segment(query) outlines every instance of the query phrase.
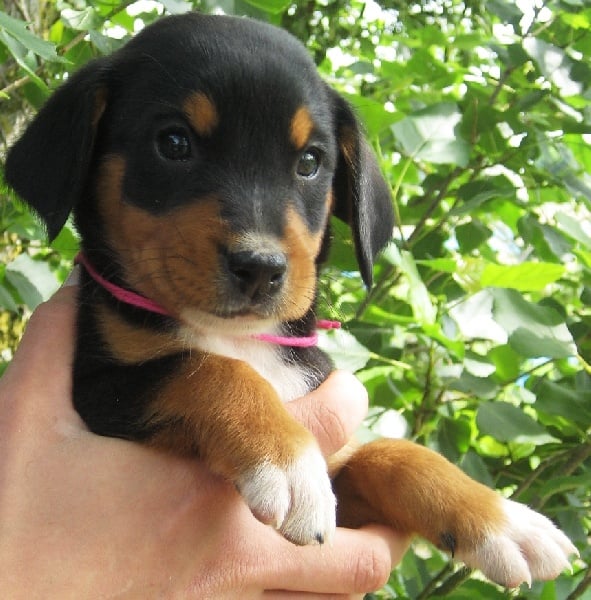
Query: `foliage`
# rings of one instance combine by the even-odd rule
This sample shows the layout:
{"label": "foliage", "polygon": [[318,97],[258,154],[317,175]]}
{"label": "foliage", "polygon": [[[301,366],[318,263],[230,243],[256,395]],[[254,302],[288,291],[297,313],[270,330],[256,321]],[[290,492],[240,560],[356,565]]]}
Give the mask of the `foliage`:
{"label": "foliage", "polygon": [[[392,187],[397,218],[395,239],[376,268],[374,288],[366,295],[358,276],[346,228],[335,221],[333,253],[322,287],[323,313],[345,321],[344,331],[329,333],[324,340],[339,364],[356,370],[370,392],[373,404],[368,426],[384,434],[404,424],[407,436],[435,448],[479,480],[546,513],[560,524],[582,551],[571,574],[515,592],[503,591],[463,569],[453,567],[437,550],[418,542],[378,598],[529,598],[558,599],[591,598],[589,533],[591,495],[591,228],[591,7],[586,0],[509,1],[455,0],[360,2],[356,0],[322,0],[290,5],[286,0],[200,1],[171,0],[115,3],[104,0],[44,0],[33,18],[31,5],[6,1],[0,15],[0,124],[5,147],[24,121],[64,76],[94,56],[111,51],[140,26],[167,12],[222,10],[262,18],[286,27],[308,45],[327,80],[348,97],[362,118]],[[49,246],[35,220],[8,194],[1,202],[0,292],[2,357],[7,360],[29,312],[64,279],[76,249],[76,235],[68,228]]]}

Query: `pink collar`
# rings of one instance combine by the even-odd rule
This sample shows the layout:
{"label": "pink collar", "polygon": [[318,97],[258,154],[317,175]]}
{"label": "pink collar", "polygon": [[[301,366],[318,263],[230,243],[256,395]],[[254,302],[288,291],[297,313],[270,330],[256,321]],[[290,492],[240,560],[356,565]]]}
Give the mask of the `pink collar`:
{"label": "pink collar", "polygon": [[[75,263],[82,265],[93,280],[110,293],[113,297],[126,304],[143,309],[149,312],[171,317],[172,316],[164,307],[144,296],[121,287],[109,281],[100,275],[86,257],[84,253],[79,252],[75,259]],[[309,336],[294,337],[260,333],[249,336],[254,339],[271,343],[283,346],[296,347],[309,347],[316,346],[318,341],[318,335],[315,333]],[[320,329],[339,329],[341,325],[339,321],[319,320],[315,326]]]}
{"label": "pink collar", "polygon": [[97,272],[84,253],[79,252],[75,258],[75,263],[82,265],[93,280],[110,293],[115,298],[126,304],[140,308],[150,312],[166,316],[171,316],[167,310],[155,302],[141,295],[114,284],[103,277]]}

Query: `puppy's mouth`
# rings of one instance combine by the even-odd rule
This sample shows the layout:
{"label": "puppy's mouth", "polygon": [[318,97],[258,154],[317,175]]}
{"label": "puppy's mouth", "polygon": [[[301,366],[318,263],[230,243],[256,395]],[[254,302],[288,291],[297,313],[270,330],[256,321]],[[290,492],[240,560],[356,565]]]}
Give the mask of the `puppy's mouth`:
{"label": "puppy's mouth", "polygon": [[253,335],[273,331],[278,327],[281,319],[271,316],[265,317],[247,309],[236,311],[213,312],[191,307],[183,310],[181,314],[181,319],[189,329],[196,333],[220,333],[237,337]]}
{"label": "puppy's mouth", "polygon": [[272,294],[259,293],[255,299],[243,293],[233,293],[224,288],[221,292],[215,306],[209,312],[216,317],[227,320],[247,321],[266,320],[272,319],[278,321],[283,320],[281,308],[283,303],[282,299]]}

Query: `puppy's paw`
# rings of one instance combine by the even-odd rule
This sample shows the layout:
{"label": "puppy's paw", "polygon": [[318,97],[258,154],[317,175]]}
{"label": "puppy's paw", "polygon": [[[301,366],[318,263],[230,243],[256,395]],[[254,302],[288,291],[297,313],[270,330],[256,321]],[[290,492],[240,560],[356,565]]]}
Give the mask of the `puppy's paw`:
{"label": "puppy's paw", "polygon": [[264,463],[240,477],[237,486],[254,515],[261,521],[272,525],[288,540],[299,545],[314,543],[323,543],[330,540],[336,527],[336,500],[332,491],[325,461],[318,449],[310,446],[283,469],[271,463]]}
{"label": "puppy's paw", "polygon": [[316,542],[321,544],[330,541],[336,528],[336,501],[328,474],[325,460],[319,450],[315,448],[308,448],[287,468],[287,477],[290,490],[291,502],[289,511],[279,530],[285,538],[297,544],[302,545]]}
{"label": "puppy's paw", "polygon": [[569,559],[570,555],[578,555],[578,551],[570,541],[549,519],[521,504],[503,498],[502,508],[505,518],[501,528],[487,534],[482,542],[468,552],[461,552],[458,547],[457,557],[470,566],[478,568],[490,579],[507,587],[515,587],[524,582],[531,586],[532,580],[546,580],[553,579],[570,566]]}

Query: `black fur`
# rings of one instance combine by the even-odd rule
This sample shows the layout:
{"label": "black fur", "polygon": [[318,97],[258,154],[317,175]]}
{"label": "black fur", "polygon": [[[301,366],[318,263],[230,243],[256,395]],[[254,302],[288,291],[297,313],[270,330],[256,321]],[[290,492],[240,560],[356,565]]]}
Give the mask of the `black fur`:
{"label": "black fur", "polygon": [[[125,157],[123,200],[156,217],[214,194],[219,200],[223,217],[239,232],[253,230],[281,237],[285,222],[285,197],[289,197],[312,234],[324,226],[320,215],[327,189],[333,188],[334,214],[351,225],[362,278],[370,286],[374,258],[390,238],[393,218],[389,191],[349,105],[320,79],[303,45],[281,30],[251,20],[191,14],[166,18],[141,33],[114,55],[90,62],[56,91],[9,153],[6,165],[6,179],[46,223],[50,239],[57,235],[72,210],[82,239],[82,248],[100,273],[118,285],[130,288],[118,250],[109,243],[109,230],[99,211],[98,173],[106,158],[115,155]],[[94,309],[98,303],[112,307],[132,325],[157,331],[174,331],[177,321],[120,304],[85,275],[80,294],[79,336],[74,376],[75,405],[92,429],[107,435],[138,438],[148,435],[142,409],[174,366],[182,361],[183,352],[133,367],[118,365],[109,352]],[[303,104],[310,108],[315,123],[314,142],[322,151],[322,169],[314,185],[294,184],[290,175],[297,153],[284,134],[295,111]],[[201,138],[188,127],[182,104],[196,90],[211,97],[220,115],[214,135]],[[317,349],[282,349],[286,361],[305,365],[318,383],[331,371],[326,357]],[[163,161],[155,144],[164,130],[187,135],[193,152],[183,161]],[[287,333],[307,334],[314,328],[314,306],[301,320],[284,326]],[[325,235],[319,261],[325,257],[329,235]]]}

